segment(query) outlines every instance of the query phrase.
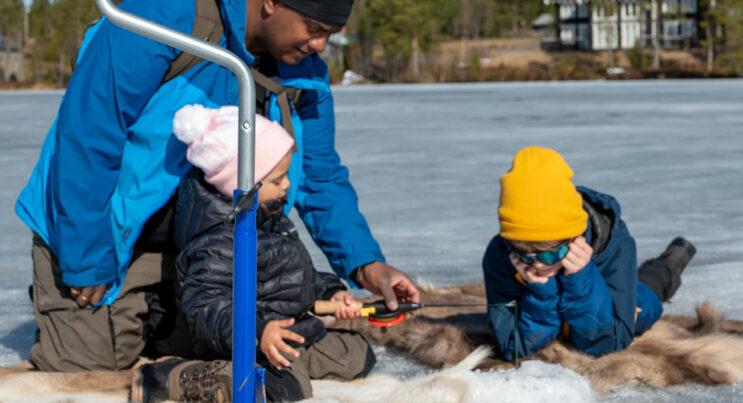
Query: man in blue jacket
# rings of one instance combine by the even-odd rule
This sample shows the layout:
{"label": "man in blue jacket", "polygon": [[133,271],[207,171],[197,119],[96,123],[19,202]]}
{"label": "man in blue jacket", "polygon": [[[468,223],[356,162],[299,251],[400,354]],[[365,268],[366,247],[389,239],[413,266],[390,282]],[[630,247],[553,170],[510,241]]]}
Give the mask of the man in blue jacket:
{"label": "man in blue jacket", "polygon": [[[168,72],[181,51],[116,27],[104,18],[86,32],[77,65],[30,180],[17,201],[16,213],[33,231],[34,280],[32,294],[39,331],[37,343],[32,347],[31,359],[42,371],[68,371],[122,369],[131,365],[145,347],[147,336],[159,336],[164,341],[162,322],[172,319],[160,309],[172,302],[175,291],[161,285],[173,280],[172,209],[176,188],[190,168],[184,146],[172,134],[173,114],[186,104],[201,104],[210,108],[237,104],[237,81],[229,70],[205,60],[173,76]],[[356,285],[382,295],[393,309],[399,300],[418,301],[418,290],[405,274],[385,263],[384,257],[357,205],[357,198],[334,147],[334,114],[326,67],[316,53],[323,50],[330,34],[341,30],[348,17],[354,0],[224,0],[220,2],[186,0],[166,2],[128,0],[120,5],[123,10],[186,33],[196,32],[197,22],[212,11],[220,21],[215,41],[284,86],[303,90],[303,95],[290,111],[297,147],[290,172],[292,186],[288,197],[336,272]],[[258,96],[258,109],[273,120],[282,120],[276,94],[267,90]],[[183,354],[182,350],[155,343],[155,351]]]}
{"label": "man in blue jacket", "polygon": [[642,334],[662,315],[662,303],[670,299],[680,285],[682,271],[697,250],[681,237],[676,238],[661,256],[646,261],[638,270],[635,243],[620,215],[619,203],[612,197],[583,187],[575,187],[571,181],[573,172],[556,151],[538,147],[528,147],[516,153],[511,170],[501,177],[501,193],[499,210],[500,232],[489,244],[483,259],[483,266],[488,303],[495,304],[516,301],[518,305],[518,317],[513,306],[501,305],[488,308],[488,319],[496,335],[496,343],[504,358],[513,361],[517,356],[531,355],[560,336],[566,337],[574,347],[591,355],[598,356],[625,349],[636,335]]}

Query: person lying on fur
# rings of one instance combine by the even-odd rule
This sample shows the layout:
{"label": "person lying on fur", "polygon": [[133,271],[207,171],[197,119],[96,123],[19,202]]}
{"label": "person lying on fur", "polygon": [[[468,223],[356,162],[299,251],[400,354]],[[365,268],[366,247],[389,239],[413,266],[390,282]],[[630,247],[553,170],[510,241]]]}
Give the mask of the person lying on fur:
{"label": "person lying on fur", "polygon": [[[195,167],[180,184],[175,213],[176,242],[180,251],[176,259],[177,278],[180,289],[178,300],[188,323],[197,357],[210,361],[195,361],[176,358],[143,366],[140,371],[141,376],[132,389],[132,400],[150,402],[161,400],[227,402],[231,400],[232,311],[233,247],[234,223],[224,221],[232,209],[232,192],[237,186],[237,107],[231,106],[211,110],[198,105],[189,105],[177,112],[174,121],[174,131],[178,139],[189,144],[187,158]],[[312,397],[311,379],[350,380],[367,375],[377,361],[368,342],[357,331],[327,330],[322,322],[308,313],[317,298],[351,302],[351,296],[335,273],[317,272],[291,220],[282,213],[290,183],[287,174],[291,161],[294,140],[279,124],[256,115],[255,182],[262,182],[258,195],[259,208],[256,213],[258,251],[257,258],[257,363],[266,368],[266,393],[269,401],[294,401]],[[350,318],[355,315],[346,308],[337,308],[336,318]]]}
{"label": "person lying on fur", "polygon": [[512,168],[500,178],[501,189],[499,210],[500,233],[489,243],[483,258],[484,279],[488,304],[517,300],[518,304],[518,328],[514,327],[515,308],[506,306],[492,306],[488,308],[488,321],[495,333],[496,345],[503,357],[510,361],[533,354],[562,335],[577,349],[595,357],[626,349],[636,336],[643,334],[659,319],[663,310],[661,303],[669,300],[681,284],[681,273],[696,251],[693,245],[681,237],[674,239],[664,253],[643,263],[638,270],[635,242],[621,216],[619,203],[612,196],[584,187],[576,187],[572,182],[573,171],[555,150],[537,147],[521,149],[514,157]]}

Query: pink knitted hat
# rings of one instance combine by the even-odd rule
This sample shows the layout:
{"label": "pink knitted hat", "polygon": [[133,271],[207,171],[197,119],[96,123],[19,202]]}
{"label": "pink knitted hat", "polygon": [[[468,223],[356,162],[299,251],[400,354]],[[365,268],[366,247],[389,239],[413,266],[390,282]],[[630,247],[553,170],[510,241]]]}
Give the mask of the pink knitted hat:
{"label": "pink knitted hat", "polygon": [[[234,106],[227,106],[216,109],[210,109],[200,105],[186,105],[174,115],[173,130],[177,138],[188,145],[187,160],[204,171],[206,181],[215,186],[223,194],[231,198],[237,186],[237,144],[238,107]],[[256,115],[255,158],[254,181],[258,182],[267,176],[290,150],[295,142],[282,126],[260,115]]]}

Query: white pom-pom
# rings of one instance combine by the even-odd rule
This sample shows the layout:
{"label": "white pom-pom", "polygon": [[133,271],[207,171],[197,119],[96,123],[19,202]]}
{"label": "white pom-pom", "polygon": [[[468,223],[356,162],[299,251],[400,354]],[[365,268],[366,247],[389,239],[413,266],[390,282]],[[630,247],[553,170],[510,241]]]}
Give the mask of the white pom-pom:
{"label": "white pom-pom", "polygon": [[176,112],[173,122],[173,131],[177,138],[184,143],[189,144],[204,134],[209,124],[213,110],[206,108],[202,105],[194,104],[196,105],[186,105]]}

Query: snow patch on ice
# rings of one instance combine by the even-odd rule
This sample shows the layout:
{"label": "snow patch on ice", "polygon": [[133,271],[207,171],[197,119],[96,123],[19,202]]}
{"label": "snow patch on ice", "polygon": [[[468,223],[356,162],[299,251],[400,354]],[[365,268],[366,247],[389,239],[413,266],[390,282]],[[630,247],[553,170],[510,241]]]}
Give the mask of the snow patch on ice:
{"label": "snow patch on ice", "polygon": [[489,371],[485,372],[461,370],[442,370],[402,380],[388,375],[374,375],[364,380],[347,383],[328,381],[313,381],[314,397],[305,401],[309,403],[387,403],[391,402],[428,403],[474,403],[490,401],[496,401],[500,403],[524,403],[552,401],[561,402],[595,402],[595,394],[587,380],[579,375],[561,366],[541,362],[532,361],[523,363],[519,369]]}

